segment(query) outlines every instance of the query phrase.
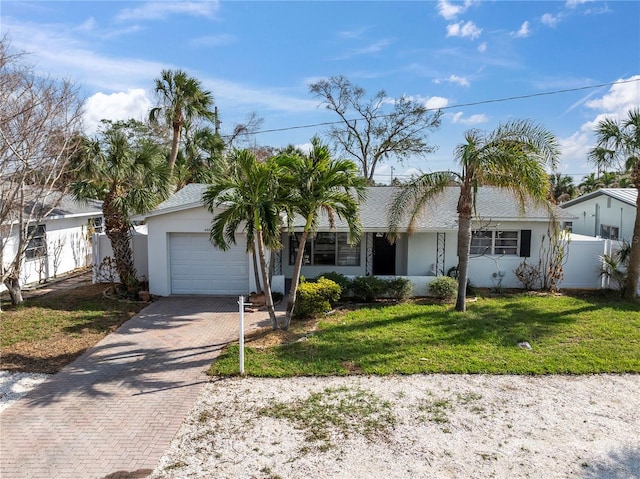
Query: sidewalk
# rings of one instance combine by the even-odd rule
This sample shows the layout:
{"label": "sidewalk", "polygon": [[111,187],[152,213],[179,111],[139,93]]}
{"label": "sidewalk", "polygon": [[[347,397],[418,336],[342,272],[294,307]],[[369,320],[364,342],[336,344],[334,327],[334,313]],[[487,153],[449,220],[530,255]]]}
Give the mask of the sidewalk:
{"label": "sidewalk", "polygon": [[[0,413],[0,475],[2,479],[25,478],[121,478],[146,477],[153,471],[208,379],[204,372],[226,343],[238,339],[238,298],[188,297],[170,297],[154,302],[63,370]],[[246,332],[270,324],[266,311],[245,314]]]}

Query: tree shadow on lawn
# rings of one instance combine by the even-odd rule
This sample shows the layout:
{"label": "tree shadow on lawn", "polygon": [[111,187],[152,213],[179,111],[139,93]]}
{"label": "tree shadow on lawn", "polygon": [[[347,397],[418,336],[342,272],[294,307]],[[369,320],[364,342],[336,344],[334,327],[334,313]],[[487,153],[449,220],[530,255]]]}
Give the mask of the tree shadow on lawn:
{"label": "tree shadow on lawn", "polygon": [[[406,305],[388,308],[382,306],[367,309],[346,317],[344,321],[339,318],[328,320],[334,323],[326,324],[307,341],[290,344],[275,349],[274,354],[285,363],[291,363],[287,369],[295,371],[297,367],[302,374],[333,374],[342,367],[347,375],[354,364],[369,371],[395,364],[404,369],[419,372],[423,369],[417,363],[422,353],[440,355],[446,364],[448,355],[460,355],[469,354],[469,364],[491,363],[496,350],[518,348],[518,343],[524,341],[540,341],[546,338],[562,337],[566,330],[572,338],[573,325],[580,321],[581,315],[598,312],[604,305],[599,301],[583,302],[556,305],[555,310],[551,311],[525,303],[473,303],[466,313],[459,313],[450,308],[434,308]],[[632,304],[615,304],[616,309],[635,311],[639,308]],[[412,365],[404,366],[410,360]],[[538,366],[541,371],[545,366]]]}
{"label": "tree shadow on lawn", "polygon": [[618,451],[611,451],[608,455],[607,462],[599,459],[591,463],[587,460],[582,464],[583,472],[581,476],[585,479],[619,479],[636,478],[640,477],[640,448],[636,447],[636,449],[628,448]]}

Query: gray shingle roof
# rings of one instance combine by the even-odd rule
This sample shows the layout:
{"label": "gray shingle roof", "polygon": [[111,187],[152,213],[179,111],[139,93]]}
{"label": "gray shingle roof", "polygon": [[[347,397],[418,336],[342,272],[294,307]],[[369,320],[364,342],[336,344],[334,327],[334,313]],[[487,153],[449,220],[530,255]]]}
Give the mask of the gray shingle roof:
{"label": "gray shingle roof", "polygon": [[586,194],[562,204],[561,207],[564,208],[575,205],[587,200],[603,195],[611,197],[632,206],[636,205],[638,190],[634,188],[603,188],[587,194]]}
{"label": "gray shingle roof", "polygon": [[[530,221],[548,221],[549,217],[546,208],[536,207],[530,202],[525,206],[525,213],[521,214],[519,205],[513,194],[506,190],[497,188],[485,187],[479,189],[477,200],[477,218],[481,220],[501,221],[526,219]],[[428,204],[416,223],[416,230],[432,230],[457,229],[457,203],[460,189],[456,187],[450,187]],[[367,199],[361,206],[361,216],[362,226],[365,231],[384,231],[387,227],[387,210],[393,195],[398,191],[398,187],[368,187],[367,192]],[[190,208],[202,206],[202,196],[208,185],[204,184],[189,184],[160,205],[146,216],[154,216]],[[557,217],[561,219],[574,218],[568,212],[554,208]],[[325,229],[329,227],[328,217],[321,216],[319,228]],[[335,227],[340,230],[347,230],[347,223],[337,219]],[[401,225],[401,229],[406,229],[408,220]],[[301,226],[302,222],[296,222],[296,226]]]}

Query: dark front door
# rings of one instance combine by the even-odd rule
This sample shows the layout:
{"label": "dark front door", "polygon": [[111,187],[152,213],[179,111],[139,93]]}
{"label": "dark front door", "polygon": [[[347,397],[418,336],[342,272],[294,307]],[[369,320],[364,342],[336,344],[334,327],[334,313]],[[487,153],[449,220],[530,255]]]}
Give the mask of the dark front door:
{"label": "dark front door", "polygon": [[373,246],[373,275],[395,275],[396,251],[396,244],[390,244],[385,235],[378,233],[373,235],[374,239]]}

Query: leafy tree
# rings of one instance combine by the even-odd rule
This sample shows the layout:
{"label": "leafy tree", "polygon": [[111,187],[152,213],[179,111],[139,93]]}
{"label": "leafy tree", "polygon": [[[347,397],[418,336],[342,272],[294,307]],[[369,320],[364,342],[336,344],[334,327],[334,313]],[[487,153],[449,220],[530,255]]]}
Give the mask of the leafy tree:
{"label": "leafy tree", "polygon": [[213,217],[210,236],[213,243],[222,250],[228,250],[232,244],[236,244],[235,235],[241,227],[246,234],[247,253],[257,246],[266,302],[274,330],[279,327],[275,314],[266,259],[265,248],[280,249],[280,214],[282,207],[278,195],[278,168],[272,161],[262,162],[257,161],[254,154],[248,150],[234,150],[230,159],[231,168],[218,171],[203,197],[203,202],[210,212],[214,213],[216,208],[221,208],[220,212]]}
{"label": "leafy tree", "polygon": [[225,145],[221,136],[209,127],[191,129],[188,123],[184,130],[183,150],[179,151],[174,170],[174,179],[176,188],[179,189],[190,183],[209,183],[212,181],[216,166],[224,161],[224,156]]}
{"label": "leafy tree", "polygon": [[[400,161],[413,156],[423,156],[433,152],[435,148],[427,143],[427,133],[440,125],[441,111],[432,112],[422,103],[403,96],[397,99],[389,99],[383,89],[369,99],[365,99],[365,90],[353,84],[343,76],[334,76],[326,80],[321,80],[310,85],[310,92],[330,110],[335,112],[341,120],[341,127],[333,126],[329,129],[328,134],[340,151],[359,162],[361,172],[370,184],[374,184],[374,177],[376,166],[392,157]],[[385,107],[391,103],[391,112],[387,113]]]}
{"label": "leafy tree", "polygon": [[23,53],[13,51],[6,36],[0,40],[0,280],[7,288],[13,304],[23,303],[20,278],[26,251],[36,229],[29,227],[37,225],[57,207],[68,186],[65,180],[69,159],[79,145],[78,134],[82,126],[82,101],[73,82],[39,77],[23,59]]}
{"label": "leafy tree", "polygon": [[581,194],[587,194],[597,190],[601,187],[595,173],[590,173],[584,177],[582,182],[578,185],[579,191],[580,189]]}
{"label": "leafy tree", "polygon": [[555,167],[558,161],[559,149],[555,137],[546,129],[529,121],[510,121],[488,134],[475,129],[465,132],[465,142],[456,147],[455,156],[461,168],[460,172],[444,171],[424,174],[410,181],[395,194],[388,212],[389,230],[394,238],[402,219],[409,218],[409,233],[413,229],[415,221],[427,202],[436,200],[438,195],[448,186],[456,183],[461,188],[457,207],[458,217],[458,289],[456,311],[466,311],[466,290],[473,215],[475,210],[477,189],[483,185],[501,187],[513,191],[523,211],[527,197],[541,205],[547,204],[549,182],[546,167]]}
{"label": "leafy tree", "polygon": [[283,328],[288,329],[294,311],[297,289],[300,276],[306,242],[309,234],[317,228],[320,213],[325,212],[333,229],[336,217],[347,221],[350,241],[359,242],[361,228],[358,211],[360,202],[364,199],[366,181],[358,175],[357,166],[350,160],[332,159],[327,145],[323,144],[317,136],[311,140],[312,148],[308,155],[302,154],[290,148],[275,159],[282,170],[281,189],[286,197],[285,207],[291,224],[295,215],[299,215],[305,223],[299,241],[288,301],[286,318]]}
{"label": "leafy tree", "polygon": [[550,196],[552,201],[557,204],[558,203],[567,201],[576,196],[576,188],[571,177],[567,175],[563,175],[560,173],[554,173],[549,176],[550,182]]}
{"label": "leafy tree", "polygon": [[83,150],[73,161],[76,179],[71,186],[74,196],[79,200],[96,199],[103,201],[104,230],[111,243],[118,274],[122,284],[136,283],[136,274],[130,242],[131,228],[131,215],[148,212],[168,196],[170,185],[169,169],[166,163],[166,151],[160,146],[147,126],[135,120],[114,122],[103,120],[102,127],[96,138],[85,140]]}
{"label": "leafy tree", "polygon": [[214,113],[211,109],[214,101],[210,92],[203,89],[199,81],[189,76],[183,70],[163,70],[159,78],[155,78],[155,92],[158,98],[159,105],[151,110],[149,118],[152,123],[157,123],[162,117],[172,131],[171,151],[168,162],[170,172],[172,175],[178,156],[179,147],[184,127],[188,123],[193,123],[201,119],[212,121],[216,120]]}
{"label": "leafy tree", "polygon": [[627,116],[620,120],[616,120],[609,118],[601,121],[596,128],[597,140],[596,146],[589,152],[589,160],[599,168],[610,167],[616,168],[621,172],[627,172],[632,183],[638,192],[636,207],[636,212],[628,266],[626,282],[622,296],[628,299],[637,298],[638,281],[640,276],[640,108],[633,108],[627,112]]}

